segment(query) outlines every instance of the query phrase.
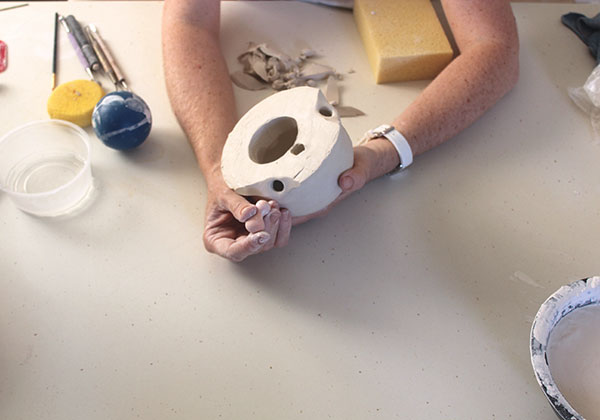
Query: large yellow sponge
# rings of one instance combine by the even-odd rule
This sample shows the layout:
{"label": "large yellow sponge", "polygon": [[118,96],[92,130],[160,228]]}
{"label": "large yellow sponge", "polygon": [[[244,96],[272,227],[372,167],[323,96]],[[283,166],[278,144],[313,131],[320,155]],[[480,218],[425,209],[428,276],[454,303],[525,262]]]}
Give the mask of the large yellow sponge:
{"label": "large yellow sponge", "polygon": [[413,80],[432,79],[452,60],[453,51],[435,12],[430,0],[354,0],[354,16],[368,56],[377,83]]}

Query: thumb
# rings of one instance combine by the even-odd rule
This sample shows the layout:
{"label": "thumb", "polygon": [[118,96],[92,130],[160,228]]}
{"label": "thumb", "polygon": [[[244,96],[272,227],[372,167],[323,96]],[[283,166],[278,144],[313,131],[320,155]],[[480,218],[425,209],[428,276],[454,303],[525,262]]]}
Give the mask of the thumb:
{"label": "thumb", "polygon": [[244,223],[249,219],[255,215],[258,211],[255,205],[254,205],[248,201],[243,197],[231,190],[228,190],[222,197],[221,203],[225,210],[229,211],[233,215],[235,219],[242,223]]}
{"label": "thumb", "polygon": [[357,161],[354,167],[342,173],[339,178],[338,183],[344,194],[345,193],[350,193],[355,191],[361,188],[365,185],[367,179],[366,172]]}

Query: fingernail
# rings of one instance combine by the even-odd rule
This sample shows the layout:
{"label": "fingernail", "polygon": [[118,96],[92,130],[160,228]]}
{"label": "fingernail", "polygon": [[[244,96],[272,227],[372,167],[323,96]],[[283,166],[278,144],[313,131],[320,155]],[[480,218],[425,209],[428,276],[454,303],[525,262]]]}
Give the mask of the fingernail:
{"label": "fingernail", "polygon": [[262,233],[258,234],[258,238],[257,240],[260,245],[265,244],[270,238],[270,234],[266,232],[260,232]]}
{"label": "fingernail", "polygon": [[282,218],[285,220],[288,220],[291,216],[289,210],[286,209],[281,211]]}
{"label": "fingernail", "polygon": [[246,221],[252,217],[257,213],[257,208],[254,206],[250,206],[252,207],[248,207],[242,211],[242,218],[241,222],[245,223]]}
{"label": "fingernail", "polygon": [[261,212],[262,217],[266,216],[269,212],[271,209],[269,205],[266,201],[262,200],[259,200],[256,204],[256,206]]}
{"label": "fingernail", "polygon": [[353,180],[350,176],[346,176],[342,178],[340,183],[343,190],[347,190],[351,188],[352,188],[353,184],[354,184]]}

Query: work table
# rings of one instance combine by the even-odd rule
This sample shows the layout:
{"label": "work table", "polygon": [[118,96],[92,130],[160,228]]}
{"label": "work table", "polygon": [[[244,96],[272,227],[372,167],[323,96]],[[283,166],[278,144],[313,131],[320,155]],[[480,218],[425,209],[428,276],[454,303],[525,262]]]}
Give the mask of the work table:
{"label": "work table", "polygon": [[[82,22],[95,24],[112,49],[134,91],[148,102],[155,120],[149,139],[138,149],[124,154],[107,148],[91,134],[96,194],[88,209],[75,217],[54,219],[35,218],[17,210],[5,195],[0,195],[0,413],[1,419],[297,419],[550,419],[554,416],[535,380],[529,358],[529,329],[540,304],[561,285],[600,273],[597,241],[600,236],[600,147],[593,138],[589,120],[568,98],[567,88],[581,86],[595,65],[584,44],[559,21],[561,15],[572,10],[595,16],[598,5],[513,4],[521,42],[519,83],[493,110],[455,138],[420,157],[400,179],[380,178],[340,204],[327,216],[294,228],[289,246],[235,264],[205,252],[202,240],[206,187],[189,144],[171,112],[163,78],[160,46],[161,2],[43,2],[0,13],[0,38],[9,45],[9,68],[0,75],[0,135],[25,122],[47,118],[45,102],[49,96],[54,12],[74,15]],[[366,116],[342,120],[355,143],[370,128],[390,121],[422,91],[428,81],[375,85],[350,12],[291,2],[228,2],[223,5],[222,48],[232,70],[240,68],[236,58],[250,41],[270,43],[291,54],[307,44],[320,53],[319,61],[342,72],[342,103],[362,109]],[[86,77],[62,31],[59,44],[59,83]],[[249,92],[234,88],[240,115],[272,91]]]}

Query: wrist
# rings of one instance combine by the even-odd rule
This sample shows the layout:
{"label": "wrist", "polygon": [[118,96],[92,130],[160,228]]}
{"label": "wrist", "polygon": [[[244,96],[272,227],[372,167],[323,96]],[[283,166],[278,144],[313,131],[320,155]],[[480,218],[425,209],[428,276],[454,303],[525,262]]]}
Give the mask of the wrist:
{"label": "wrist", "polygon": [[225,181],[221,171],[220,165],[202,166],[201,164],[201,170],[203,174],[208,192],[211,193],[225,189],[229,189],[229,188]]}
{"label": "wrist", "polygon": [[370,160],[368,179],[371,180],[387,174],[397,168],[400,163],[399,155],[393,145],[385,138],[375,138],[358,147],[366,148],[369,152]]}
{"label": "wrist", "polygon": [[[377,127],[366,132],[361,143],[367,141],[370,143],[377,139],[380,143],[381,147],[386,147],[390,152],[392,149],[396,152],[391,152],[391,156],[396,158],[392,160],[398,164],[387,173],[388,175],[392,175],[405,169],[412,164],[413,158],[413,154],[412,149],[406,138],[395,127],[385,124]],[[387,146],[383,146],[382,142],[388,143]],[[390,160],[386,160],[388,163]]]}

